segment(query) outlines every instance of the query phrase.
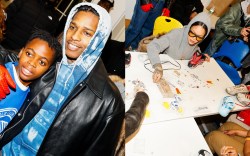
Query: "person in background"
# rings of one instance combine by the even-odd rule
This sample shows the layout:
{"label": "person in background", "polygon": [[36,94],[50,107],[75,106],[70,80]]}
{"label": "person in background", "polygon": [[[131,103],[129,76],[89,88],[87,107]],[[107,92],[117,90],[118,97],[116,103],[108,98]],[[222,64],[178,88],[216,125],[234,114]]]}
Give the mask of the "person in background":
{"label": "person in background", "polygon": [[211,56],[216,52],[217,52],[220,47],[224,41],[228,39],[229,37],[234,38],[236,37],[241,38],[245,41],[248,42],[248,38],[250,30],[250,0],[244,0],[246,1],[239,2],[231,6],[229,10],[222,16],[217,20],[215,27],[215,32],[211,41],[205,51],[203,51]]}
{"label": "person in background", "polygon": [[30,86],[31,93],[18,113],[1,134],[0,146],[3,155],[52,155],[56,156],[67,155],[89,155],[93,156],[106,155],[114,155],[124,118],[125,105],[117,88],[109,78],[100,58],[101,52],[107,40],[111,30],[111,20],[110,16],[105,9],[95,4],[89,3],[79,3],[71,9],[64,30],[62,49],[63,53],[61,62],[57,64],[57,68],[54,66],[41,78]]}
{"label": "person in background", "polygon": [[151,35],[153,30],[154,24],[155,19],[162,14],[163,8],[164,8],[165,0],[136,0],[136,3],[134,9],[133,15],[131,19],[131,21],[128,27],[125,32],[125,49],[132,51],[137,49],[139,43],[143,38]]}
{"label": "person in background", "polygon": [[55,0],[14,0],[6,9],[7,18],[6,21],[6,30],[5,32],[4,39],[1,43],[1,44],[4,48],[19,51],[25,44],[31,34],[35,29],[39,29],[44,30],[51,33],[51,34],[56,36],[58,34],[55,34],[57,30],[57,28],[59,24],[59,16],[58,12],[54,9],[54,4]]}
{"label": "person in background", "polygon": [[26,97],[29,92],[29,85],[34,81],[44,74],[54,62],[61,52],[61,46],[57,39],[51,36],[48,32],[39,30],[33,33],[28,40],[26,44],[19,53],[18,58],[19,58],[17,62],[9,62],[5,64],[6,67],[11,75],[12,79],[15,80],[15,83],[11,85],[11,90],[9,95],[4,99],[0,101],[0,111],[2,114],[0,118],[0,133],[4,129],[16,114],[22,105]]}
{"label": "person in background", "polygon": [[[208,14],[204,12],[200,13],[191,20],[188,25],[187,25],[182,28],[178,29],[174,29],[166,34],[157,39],[158,38],[156,38],[147,45],[147,51],[149,59],[150,60],[153,67],[155,69],[153,75],[153,81],[155,82],[159,82],[163,75],[163,70],[160,59],[159,54],[160,53],[167,54],[174,59],[183,59],[188,60],[192,58],[194,58],[199,54],[197,53],[201,53],[198,45],[207,37],[210,31],[211,27],[211,23],[210,18]],[[208,62],[209,60],[209,56],[206,55],[206,58]]]}
{"label": "person in background", "polygon": [[175,19],[182,23],[182,25],[187,25],[190,21],[192,19],[199,13],[203,11],[204,7],[201,1],[202,0],[175,0],[171,7],[170,8],[170,17],[174,18]]}
{"label": "person in background", "polygon": [[238,154],[241,156],[249,156],[250,154],[250,132],[237,124],[232,122],[226,122],[217,130],[213,131],[209,133],[205,136],[206,141],[212,153],[216,153],[217,155],[224,156],[238,156]]}
{"label": "person in background", "polygon": [[102,7],[108,11],[106,12],[110,12],[110,11],[114,6],[114,0],[100,0],[97,4],[101,6]]}
{"label": "person in background", "polygon": [[[112,31],[105,46],[101,55],[102,60],[108,73],[109,74],[118,76],[122,78],[125,78],[125,68],[124,64],[125,64],[124,60],[125,56],[124,46],[124,42],[119,41],[111,39],[112,33]],[[101,6],[107,10],[109,12],[110,12],[114,5],[114,1],[112,0],[100,0],[97,4]]]}

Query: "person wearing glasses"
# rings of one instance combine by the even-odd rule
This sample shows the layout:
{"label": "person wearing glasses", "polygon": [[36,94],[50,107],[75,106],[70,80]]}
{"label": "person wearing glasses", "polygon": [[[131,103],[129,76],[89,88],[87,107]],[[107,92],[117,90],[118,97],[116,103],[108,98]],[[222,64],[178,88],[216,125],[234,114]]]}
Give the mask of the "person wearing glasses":
{"label": "person wearing glasses", "polygon": [[[158,38],[156,38],[147,45],[147,48],[148,56],[154,69],[155,69],[153,75],[153,81],[157,83],[162,78],[163,74],[163,70],[160,59],[159,54],[160,53],[166,54],[173,58],[173,59],[180,60],[180,59],[189,60],[193,57],[194,53],[198,51],[200,53],[201,53],[200,49],[198,45],[207,37],[210,31],[211,27],[211,20],[208,13],[203,12],[201,13],[200,13],[191,20],[188,25],[186,25],[182,28],[173,29],[173,30],[164,35],[157,39]],[[208,61],[210,57],[206,54],[205,54],[207,62]]]}

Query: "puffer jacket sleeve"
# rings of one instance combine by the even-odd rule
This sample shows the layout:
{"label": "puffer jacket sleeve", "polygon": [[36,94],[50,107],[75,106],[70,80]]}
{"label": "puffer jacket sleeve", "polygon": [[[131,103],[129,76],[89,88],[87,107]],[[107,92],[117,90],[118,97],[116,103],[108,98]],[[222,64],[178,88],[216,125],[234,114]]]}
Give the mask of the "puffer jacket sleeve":
{"label": "puffer jacket sleeve", "polygon": [[228,36],[241,36],[240,32],[243,27],[240,26],[240,19],[242,14],[240,6],[238,3],[234,5],[221,17],[220,18],[217,22],[216,25],[216,29],[221,29],[223,33],[227,35]]}
{"label": "puffer jacket sleeve", "polygon": [[131,106],[127,112],[125,114],[125,138],[127,138],[136,131],[139,127],[142,121],[145,114],[146,107],[149,102],[149,98],[147,94],[144,92],[138,92],[135,97]]}

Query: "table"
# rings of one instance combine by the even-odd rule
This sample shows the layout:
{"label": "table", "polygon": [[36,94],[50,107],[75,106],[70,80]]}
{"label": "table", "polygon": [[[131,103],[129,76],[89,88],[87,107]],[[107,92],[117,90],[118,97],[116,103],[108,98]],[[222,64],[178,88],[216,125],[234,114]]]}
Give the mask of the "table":
{"label": "table", "polygon": [[[131,63],[126,69],[126,96],[125,101],[127,110],[132,102],[133,98],[133,93],[134,83],[139,80],[145,84],[146,92],[149,95],[150,101],[148,106],[143,124],[148,124],[157,122],[177,119],[191,117],[199,117],[217,114],[223,97],[230,96],[226,93],[225,88],[230,87],[234,85],[214,59],[212,57],[210,62],[205,62],[193,69],[191,69],[187,66],[188,60],[174,60],[165,54],[160,56],[162,62],[168,62],[163,65],[163,69],[168,69],[173,68],[176,70],[164,70],[164,74],[163,77],[169,82],[172,92],[176,94],[175,98],[163,98],[156,84],[152,80],[152,74],[149,70],[153,70],[149,61],[147,58],[147,53],[131,52]],[[172,107],[171,103],[176,99],[179,99],[179,109],[175,110],[176,107]],[[232,111],[238,111],[246,108],[236,105]],[[233,97],[235,103],[239,103],[235,97]],[[181,94],[177,94],[176,89],[177,87]],[[171,64],[178,65],[179,64],[181,69]]]}
{"label": "table", "polygon": [[167,121],[156,123],[145,125],[143,125],[135,137],[130,141],[126,145],[126,156],[198,156],[198,151],[202,149],[206,150],[211,153],[211,152],[198,127],[194,119],[192,118],[186,118],[182,119]]}

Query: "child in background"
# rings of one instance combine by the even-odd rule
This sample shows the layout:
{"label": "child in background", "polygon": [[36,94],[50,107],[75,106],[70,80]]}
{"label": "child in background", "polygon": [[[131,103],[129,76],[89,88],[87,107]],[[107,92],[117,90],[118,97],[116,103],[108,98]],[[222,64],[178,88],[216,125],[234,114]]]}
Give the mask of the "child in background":
{"label": "child in background", "polygon": [[11,89],[10,94],[4,99],[0,101],[0,132],[2,132],[18,111],[22,105],[26,97],[29,92],[29,85],[35,80],[44,74],[55,61],[61,52],[61,46],[57,39],[51,36],[48,32],[44,31],[38,30],[31,35],[24,48],[22,48],[18,55],[19,61],[17,62],[9,62],[5,64],[6,67],[15,83],[11,86],[14,88],[15,85],[16,84],[16,89],[13,89]]}

